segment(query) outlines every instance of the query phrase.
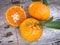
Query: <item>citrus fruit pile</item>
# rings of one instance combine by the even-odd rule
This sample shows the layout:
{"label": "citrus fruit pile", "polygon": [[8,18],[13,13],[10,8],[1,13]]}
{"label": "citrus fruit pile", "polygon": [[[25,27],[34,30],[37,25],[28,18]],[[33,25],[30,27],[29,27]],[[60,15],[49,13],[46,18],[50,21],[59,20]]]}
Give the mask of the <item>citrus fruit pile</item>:
{"label": "citrus fruit pile", "polygon": [[41,20],[44,21],[48,19],[50,15],[50,11],[48,7],[44,4],[40,2],[33,2],[29,5],[28,10],[29,14],[33,17],[29,18],[28,17],[27,19],[26,14],[23,8],[20,7],[22,6],[13,6],[9,8],[6,12],[6,19],[9,24],[13,26],[18,27],[20,28],[19,33],[21,34],[22,38],[23,38],[28,41],[31,42],[38,40],[41,36],[43,32],[42,26],[39,25],[39,24]]}

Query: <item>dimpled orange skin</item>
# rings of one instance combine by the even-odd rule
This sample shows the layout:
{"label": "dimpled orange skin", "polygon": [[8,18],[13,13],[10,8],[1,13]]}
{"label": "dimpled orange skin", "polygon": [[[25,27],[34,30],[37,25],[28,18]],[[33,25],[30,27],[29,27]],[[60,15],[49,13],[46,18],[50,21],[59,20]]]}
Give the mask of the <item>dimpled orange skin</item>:
{"label": "dimpled orange skin", "polygon": [[31,42],[36,41],[41,37],[42,33],[43,32],[41,27],[37,25],[35,28],[34,23],[39,23],[39,21],[33,18],[30,18],[26,19],[22,24],[21,22],[20,29],[20,33],[23,39],[24,38],[26,41]]}
{"label": "dimpled orange skin", "polygon": [[39,20],[47,20],[48,19],[50,15],[50,11],[48,7],[44,4],[43,4],[40,2],[32,2],[29,7],[28,10],[30,15],[35,18]]}
{"label": "dimpled orange skin", "polygon": [[[9,24],[16,27],[20,26],[21,23],[26,19],[26,15],[24,10],[22,10],[24,9],[19,6],[11,6],[11,7],[7,9],[6,14],[6,19]],[[17,20],[16,24],[11,16],[12,15],[13,15],[17,12],[18,12],[19,18],[19,20]]]}

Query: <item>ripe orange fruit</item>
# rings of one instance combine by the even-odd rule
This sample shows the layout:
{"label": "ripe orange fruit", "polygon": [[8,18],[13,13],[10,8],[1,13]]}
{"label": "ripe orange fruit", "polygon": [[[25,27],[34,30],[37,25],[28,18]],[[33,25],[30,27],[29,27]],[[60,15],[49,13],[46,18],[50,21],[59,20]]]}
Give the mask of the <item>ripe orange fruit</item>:
{"label": "ripe orange fruit", "polygon": [[13,6],[9,8],[6,12],[6,19],[9,24],[13,26],[17,27],[26,19],[26,15],[24,10],[22,10],[24,9],[19,6]]}
{"label": "ripe orange fruit", "polygon": [[41,20],[47,20],[48,19],[50,15],[50,11],[48,7],[44,4],[40,2],[32,2],[29,7],[28,10],[30,15],[35,18]]}
{"label": "ripe orange fruit", "polygon": [[33,18],[30,18],[26,19],[22,24],[21,22],[20,29],[20,33],[23,38],[28,41],[31,42],[38,40],[41,36],[42,34],[42,27],[38,25],[39,23],[39,21]]}

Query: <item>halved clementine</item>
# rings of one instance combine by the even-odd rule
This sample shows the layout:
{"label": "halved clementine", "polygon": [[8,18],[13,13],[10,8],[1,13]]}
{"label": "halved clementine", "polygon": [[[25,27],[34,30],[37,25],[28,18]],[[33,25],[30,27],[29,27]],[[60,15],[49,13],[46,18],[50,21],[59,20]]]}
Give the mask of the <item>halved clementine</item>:
{"label": "halved clementine", "polygon": [[38,40],[41,36],[43,31],[42,32],[42,28],[43,27],[39,26],[39,21],[33,18],[29,18],[24,21],[23,22],[22,24],[21,22],[20,29],[20,33],[23,38],[28,41],[31,42]]}
{"label": "halved clementine", "polygon": [[19,6],[11,6],[6,12],[6,19],[9,24],[13,26],[18,27],[26,18],[26,14],[24,10],[24,9]]}
{"label": "halved clementine", "polygon": [[48,19],[50,15],[50,11],[48,7],[44,4],[40,2],[36,1],[38,2],[32,2],[29,6],[28,10],[30,15],[35,18],[39,20],[47,20]]}

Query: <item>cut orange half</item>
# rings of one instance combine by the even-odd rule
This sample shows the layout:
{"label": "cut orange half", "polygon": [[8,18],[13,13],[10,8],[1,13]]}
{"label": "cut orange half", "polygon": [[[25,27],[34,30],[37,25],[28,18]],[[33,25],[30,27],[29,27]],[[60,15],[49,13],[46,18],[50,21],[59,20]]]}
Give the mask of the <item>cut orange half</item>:
{"label": "cut orange half", "polygon": [[26,19],[22,24],[21,22],[20,29],[20,33],[23,38],[28,41],[31,42],[38,40],[41,36],[43,31],[42,32],[42,28],[43,27],[39,26],[39,21],[33,18],[30,18]]}
{"label": "cut orange half", "polygon": [[26,14],[24,10],[22,10],[24,9],[19,6],[13,6],[9,8],[6,12],[6,19],[9,24],[13,26],[18,27],[26,18]]}

